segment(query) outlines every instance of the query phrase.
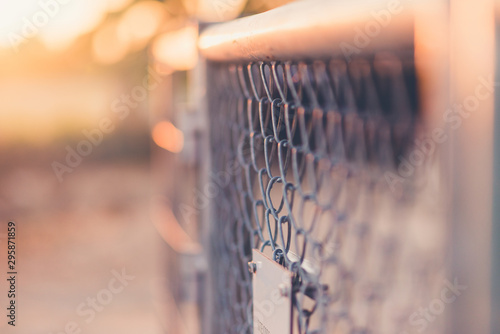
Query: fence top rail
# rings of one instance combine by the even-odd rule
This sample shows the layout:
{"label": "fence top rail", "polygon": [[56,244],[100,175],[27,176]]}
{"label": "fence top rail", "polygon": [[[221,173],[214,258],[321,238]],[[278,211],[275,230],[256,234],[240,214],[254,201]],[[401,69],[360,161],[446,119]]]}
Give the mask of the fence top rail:
{"label": "fence top rail", "polygon": [[334,55],[343,55],[349,58],[358,54],[387,50],[406,49],[413,46],[414,30],[414,11],[410,0],[302,0],[259,14],[242,18],[208,27],[200,36],[199,49],[205,58],[215,61],[246,61],[289,60],[328,57]]}

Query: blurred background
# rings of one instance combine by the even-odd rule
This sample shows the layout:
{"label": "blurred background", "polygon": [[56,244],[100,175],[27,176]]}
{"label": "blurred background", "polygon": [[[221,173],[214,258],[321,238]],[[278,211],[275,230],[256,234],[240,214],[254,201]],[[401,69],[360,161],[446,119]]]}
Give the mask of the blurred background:
{"label": "blurred background", "polygon": [[[199,333],[204,324],[199,321],[206,312],[199,302],[207,264],[200,256],[205,246],[201,241],[200,211],[187,204],[197,200],[196,188],[206,168],[202,129],[208,123],[200,106],[204,101],[206,87],[196,84],[203,81],[203,63],[197,48],[199,32],[212,23],[263,12],[293,1],[280,0],[0,0],[0,278],[0,333],[36,334],[99,333]],[[452,161],[460,161],[450,179],[455,224],[454,247],[459,250],[455,265],[464,267],[461,277],[474,276],[469,269],[478,264],[488,274],[471,280],[470,286],[483,287],[463,298],[459,321],[486,323],[491,315],[474,304],[475,300],[489,300],[490,268],[498,278],[500,265],[491,269],[489,259],[477,264],[478,254],[489,254],[491,234],[499,235],[498,225],[491,225],[492,215],[500,216],[492,201],[479,201],[485,190],[492,191],[493,105],[493,97],[485,103],[485,113],[464,123],[459,136],[447,143],[445,154]],[[479,75],[491,75],[497,66],[495,37],[498,33],[498,22],[492,10],[498,2],[476,1],[436,0],[438,15],[424,14],[415,31],[416,49],[439,79],[425,78],[424,93],[443,103],[430,112],[440,123],[443,110],[472,93]],[[17,316],[15,328],[7,325],[4,307],[7,303],[6,254],[7,224],[10,220],[16,222]],[[123,271],[131,278],[120,292],[111,292],[110,284]],[[488,227],[473,229],[471,221],[482,222]],[[95,309],[94,317],[82,316],[81,311]]]}
{"label": "blurred background", "polygon": [[[178,309],[170,292],[165,291],[169,271],[178,270],[166,258],[172,247],[189,247],[189,228],[179,226],[167,198],[173,186],[172,166],[189,141],[184,142],[183,131],[196,131],[189,119],[175,119],[173,110],[192,110],[194,103],[187,92],[188,70],[194,68],[198,59],[196,44],[200,22],[224,21],[243,15],[260,12],[282,4],[287,1],[251,1],[169,0],[165,1],[103,0],[0,0],[0,229],[2,251],[6,243],[7,221],[15,221],[18,227],[17,237],[18,303],[16,328],[7,325],[3,311],[0,326],[1,333],[64,333],[74,321],[84,333],[164,333],[181,314],[189,311]],[[88,323],[77,311],[78,306],[108,287],[113,269],[136,277]],[[0,303],[2,307],[8,303],[6,280],[1,279]],[[6,251],[0,253],[3,278],[6,267]],[[165,220],[177,225],[168,227],[170,233],[165,233]],[[184,189],[188,189],[189,174],[186,175]],[[190,158],[189,149],[183,159]],[[193,328],[183,329],[193,333]]]}

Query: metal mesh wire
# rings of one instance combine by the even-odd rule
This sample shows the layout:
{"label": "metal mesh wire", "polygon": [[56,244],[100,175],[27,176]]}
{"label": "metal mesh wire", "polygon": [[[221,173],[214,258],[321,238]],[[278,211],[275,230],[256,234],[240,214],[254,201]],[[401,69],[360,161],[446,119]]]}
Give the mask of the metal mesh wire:
{"label": "metal mesh wire", "polygon": [[[211,248],[211,272],[214,276],[215,302],[214,333],[252,333],[252,279],[247,267],[253,248],[259,249],[294,273],[293,294],[293,333],[411,333],[416,329],[408,318],[436,297],[442,284],[445,242],[443,221],[439,211],[440,202],[436,154],[427,155],[411,175],[401,177],[397,167],[413,148],[419,117],[419,102],[416,76],[411,56],[383,53],[346,62],[342,57],[304,62],[209,63],[208,79],[212,176],[220,185],[220,192],[213,202]],[[441,332],[443,324],[439,318],[432,325],[432,331]],[[397,182],[390,178],[398,175]]]}

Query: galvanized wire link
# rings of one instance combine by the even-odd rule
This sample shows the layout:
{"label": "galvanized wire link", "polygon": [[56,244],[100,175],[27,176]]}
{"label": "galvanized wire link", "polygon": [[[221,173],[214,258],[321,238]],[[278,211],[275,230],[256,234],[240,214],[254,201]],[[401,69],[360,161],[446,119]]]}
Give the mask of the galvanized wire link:
{"label": "galvanized wire link", "polygon": [[[413,176],[406,177],[395,191],[387,185],[387,172],[397,173],[398,162],[412,150],[418,116],[418,95],[413,63],[387,53],[346,62],[341,58],[308,62],[264,62],[244,64],[211,63],[208,68],[211,146],[213,174],[229,176],[229,181],[221,185],[220,195],[213,200],[214,226],[211,237],[216,316],[213,320],[215,333],[252,333],[252,285],[247,263],[251,261],[251,248],[260,249],[294,273],[293,299],[294,333],[400,333],[411,328],[407,317],[431,300],[442,281],[442,251],[446,246],[443,238],[435,237],[424,247],[413,233],[418,230],[418,219],[430,204],[422,204],[423,189],[415,189]],[[426,166],[436,164],[432,157],[427,158]],[[434,219],[439,227],[440,218],[427,216],[427,221]]]}

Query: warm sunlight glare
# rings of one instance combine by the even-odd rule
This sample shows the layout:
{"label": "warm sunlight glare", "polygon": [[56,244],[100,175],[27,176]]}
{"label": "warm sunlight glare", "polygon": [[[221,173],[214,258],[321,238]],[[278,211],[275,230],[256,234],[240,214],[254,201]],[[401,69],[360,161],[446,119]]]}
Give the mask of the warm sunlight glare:
{"label": "warm sunlight glare", "polygon": [[156,38],[152,46],[152,52],[155,59],[159,62],[169,66],[176,70],[188,70],[192,68],[196,65],[198,59],[197,46],[197,40],[198,36],[197,27],[193,26],[189,26],[182,29],[165,33]]}
{"label": "warm sunlight glare", "polygon": [[248,0],[233,0],[229,1],[211,0],[197,0],[193,7],[196,8],[195,11],[196,16],[203,21],[210,22],[220,22],[230,20],[238,17],[244,8]]}
{"label": "warm sunlight glare", "polygon": [[135,4],[127,10],[120,20],[119,29],[120,38],[126,40],[130,40],[132,44],[132,48],[136,50],[142,48],[157,31],[161,24],[165,19],[167,15],[164,5],[156,1],[143,1]]}
{"label": "warm sunlight glare", "polygon": [[14,1],[4,0],[0,0],[0,46],[6,48],[11,47],[15,39],[15,35],[22,35],[21,29],[23,24],[23,18],[27,18],[32,11],[32,8],[36,8],[37,4],[37,0],[20,0]]}
{"label": "warm sunlight glare", "polygon": [[94,34],[92,42],[92,53],[95,60],[96,61],[102,64],[113,64],[123,59],[129,51],[129,41],[119,38],[118,33],[118,21],[114,20],[106,23]]}
{"label": "warm sunlight glare", "polygon": [[123,10],[125,8],[133,2],[133,0],[106,0],[109,13],[110,12],[115,12]]}
{"label": "warm sunlight glare", "polygon": [[40,36],[46,46],[51,49],[62,49],[67,46],[77,37],[94,29],[104,18],[107,13],[107,7],[105,2],[96,0],[89,1],[87,0],[73,0],[61,8],[59,13],[56,13],[47,26],[41,32]]}
{"label": "warm sunlight glare", "polygon": [[182,132],[178,129],[171,123],[166,121],[162,121],[155,125],[152,134],[153,139],[156,145],[174,153],[178,153],[182,151],[183,146],[184,142],[184,137]]}
{"label": "warm sunlight glare", "polygon": [[18,52],[19,46],[38,38],[50,49],[59,50],[63,49],[69,45],[79,36],[92,30],[103,20],[109,9],[108,2],[100,0],[19,0],[14,1],[0,0],[0,47],[11,48]]}

